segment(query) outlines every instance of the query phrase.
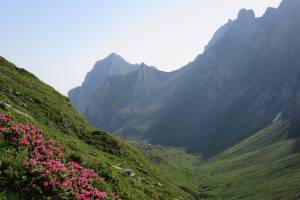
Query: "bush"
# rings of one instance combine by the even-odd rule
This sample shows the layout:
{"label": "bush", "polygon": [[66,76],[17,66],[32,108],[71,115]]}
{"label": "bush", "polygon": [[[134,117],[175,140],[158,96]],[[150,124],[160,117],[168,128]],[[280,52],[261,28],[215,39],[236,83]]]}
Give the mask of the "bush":
{"label": "bush", "polygon": [[[104,200],[107,196],[106,192],[99,190],[100,186],[104,184],[104,179],[98,176],[94,170],[83,167],[77,162],[66,159],[64,154],[61,150],[61,146],[55,140],[44,140],[43,131],[39,130],[32,126],[24,124],[16,124],[8,117],[0,114],[0,137],[11,147],[4,154],[8,156],[0,163],[0,182],[5,184],[17,191],[25,194],[34,193],[31,198],[35,195],[43,197],[49,197],[53,199],[77,199],[90,200],[95,199],[100,200]],[[73,155],[74,159],[80,162],[80,157]]]}

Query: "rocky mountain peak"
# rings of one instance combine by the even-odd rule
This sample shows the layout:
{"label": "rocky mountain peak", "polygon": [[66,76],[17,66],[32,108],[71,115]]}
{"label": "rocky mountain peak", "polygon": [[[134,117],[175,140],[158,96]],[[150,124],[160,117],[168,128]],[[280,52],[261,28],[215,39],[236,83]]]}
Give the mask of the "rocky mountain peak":
{"label": "rocky mountain peak", "polygon": [[142,71],[149,70],[157,70],[157,68],[153,66],[149,66],[146,64],[142,62],[140,65],[140,68],[138,68]]}
{"label": "rocky mountain peak", "polygon": [[125,61],[124,58],[123,58],[119,55],[115,53],[113,53],[109,54],[106,58],[103,59],[106,60],[120,60]]}
{"label": "rocky mountain peak", "polygon": [[102,85],[106,79],[106,78],[117,75],[122,75],[130,73],[138,69],[138,65],[131,64],[129,63],[119,55],[115,53],[112,53],[105,58],[96,62],[91,71],[87,73],[84,81],[81,86],[74,89],[70,91],[69,96],[72,102],[75,107],[80,113],[84,113],[88,104],[89,104],[94,94]]}
{"label": "rocky mountain peak", "polygon": [[238,20],[241,21],[245,22],[246,21],[250,21],[255,20],[255,14],[253,10],[252,9],[246,10],[248,9],[241,9],[238,14]]}
{"label": "rocky mountain peak", "polygon": [[275,12],[276,14],[276,8],[270,7],[269,6],[266,10],[266,11],[263,16],[265,18],[269,18],[273,16],[274,14]]}
{"label": "rocky mountain peak", "polygon": [[142,68],[148,67],[143,61],[140,65],[141,69]]}
{"label": "rocky mountain peak", "polygon": [[300,1],[298,0],[283,0],[280,5],[279,8],[279,10],[292,9],[299,9],[300,7]]}

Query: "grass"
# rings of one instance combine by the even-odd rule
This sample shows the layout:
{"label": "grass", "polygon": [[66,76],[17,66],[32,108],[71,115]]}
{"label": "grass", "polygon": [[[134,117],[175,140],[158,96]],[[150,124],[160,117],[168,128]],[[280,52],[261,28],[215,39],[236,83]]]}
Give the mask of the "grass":
{"label": "grass", "polygon": [[[111,134],[96,130],[87,123],[72,107],[68,99],[57,92],[54,89],[43,83],[30,73],[17,67],[0,57],[0,113],[5,113],[14,118],[14,120],[20,123],[28,123],[33,124],[40,129],[47,131],[46,137],[58,140],[63,146],[68,155],[81,160],[83,164],[96,170],[98,174],[105,178],[112,190],[117,192],[123,199],[177,199],[190,199],[190,195],[177,187],[164,181],[162,177],[155,173],[153,168],[135,148]],[[114,166],[134,170],[135,176],[131,177],[114,167]],[[0,199],[13,199],[14,194],[3,191],[0,195]],[[5,147],[0,148],[0,162],[5,156]],[[162,187],[156,184],[162,182]]]}
{"label": "grass", "polygon": [[[288,137],[289,120],[283,121],[273,124],[225,151],[221,154],[207,160],[202,160],[200,156],[188,154],[182,149],[150,145],[145,143],[134,143],[144,154],[147,160],[140,154],[138,150],[127,143],[112,135],[101,131],[97,131],[86,122],[72,107],[68,99],[40,81],[33,75],[24,70],[18,68],[4,59],[0,57],[0,113],[6,113],[13,117],[15,121],[34,124],[39,128],[47,131],[47,137],[56,139],[62,143],[67,154],[82,161],[83,165],[95,169],[97,173],[105,178],[111,189],[121,195],[122,199],[135,200],[154,200],[191,199],[236,200],[242,199],[251,200],[295,200],[300,199],[300,156],[299,151],[294,151],[298,144],[297,139]],[[14,192],[0,191],[0,199],[19,199]],[[131,177],[117,168],[130,169],[135,172],[135,176]],[[0,140],[0,162],[6,156],[4,147]]]}
{"label": "grass", "polygon": [[158,173],[163,174],[168,182],[174,184],[193,195],[195,199],[224,200],[267,200],[295,200],[300,199],[300,154],[295,151],[296,139],[288,137],[289,121],[285,120],[271,125],[227,150],[221,154],[207,160],[202,160],[200,156],[188,154],[185,150],[169,147],[165,147],[154,145],[150,145],[146,142],[140,143],[134,143],[143,153],[147,159],[153,163]]}
{"label": "grass", "polygon": [[200,156],[190,154],[186,153],[184,149],[180,149],[171,147],[165,147],[157,145],[151,145],[147,143],[134,143],[141,151],[150,162],[156,167],[156,171],[160,174],[163,174],[166,179],[170,182],[176,185],[183,190],[191,194],[196,198],[197,198],[198,189],[201,179],[199,171],[199,167],[201,163],[201,159]]}
{"label": "grass", "polygon": [[278,199],[291,200],[300,199],[300,155],[293,151],[295,143],[295,139],[290,139],[286,136],[288,125],[288,121],[284,121],[272,125],[261,131],[249,138],[238,144],[204,164],[201,168],[204,172],[210,176],[210,180],[214,186],[212,190],[206,193],[213,196],[211,199],[228,199],[265,200],[274,200]]}

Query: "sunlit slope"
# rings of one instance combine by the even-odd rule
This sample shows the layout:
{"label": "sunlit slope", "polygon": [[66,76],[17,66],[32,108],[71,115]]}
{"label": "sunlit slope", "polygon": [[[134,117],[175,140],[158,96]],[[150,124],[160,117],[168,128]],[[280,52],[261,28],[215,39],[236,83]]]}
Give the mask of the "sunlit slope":
{"label": "sunlit slope", "polygon": [[[164,182],[153,172],[152,168],[139,152],[128,144],[105,132],[97,131],[86,122],[72,107],[67,98],[61,95],[52,88],[38,80],[35,76],[23,69],[17,68],[0,56],[0,113],[5,113],[13,117],[15,121],[22,123],[28,123],[33,124],[39,128],[47,131],[47,137],[56,139],[61,143],[68,154],[81,161],[84,166],[90,167],[96,170],[98,174],[105,178],[112,191],[116,191],[123,199],[175,199],[190,199],[190,197],[183,191]],[[121,169],[131,169],[134,173],[134,177],[130,176]],[[4,149],[0,147],[0,162],[5,156]],[[0,189],[4,191],[0,196],[11,196],[4,189]]]}

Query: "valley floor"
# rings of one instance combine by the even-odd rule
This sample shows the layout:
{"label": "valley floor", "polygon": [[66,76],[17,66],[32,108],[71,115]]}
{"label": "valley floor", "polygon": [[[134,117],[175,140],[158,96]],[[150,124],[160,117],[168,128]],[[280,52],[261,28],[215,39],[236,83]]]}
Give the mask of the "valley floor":
{"label": "valley floor", "polygon": [[182,149],[152,145],[145,143],[136,145],[144,154],[156,167],[157,171],[166,177],[167,180],[175,184],[185,191],[193,195],[195,199],[238,200],[242,199],[249,200],[295,200],[300,199],[300,154],[296,151],[297,139],[289,138],[286,134],[289,123],[285,120],[268,127],[224,152],[206,161],[202,160],[200,156],[188,154]]}

